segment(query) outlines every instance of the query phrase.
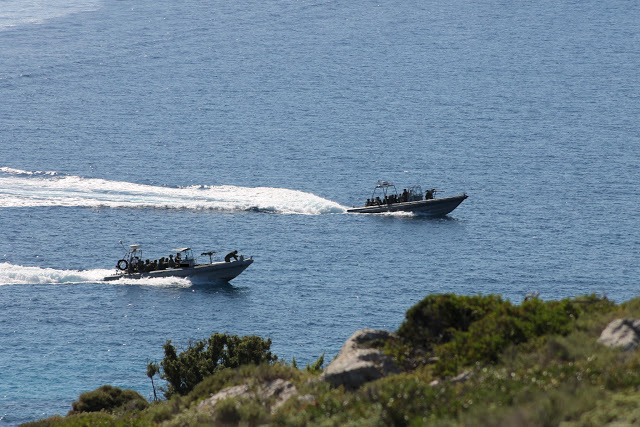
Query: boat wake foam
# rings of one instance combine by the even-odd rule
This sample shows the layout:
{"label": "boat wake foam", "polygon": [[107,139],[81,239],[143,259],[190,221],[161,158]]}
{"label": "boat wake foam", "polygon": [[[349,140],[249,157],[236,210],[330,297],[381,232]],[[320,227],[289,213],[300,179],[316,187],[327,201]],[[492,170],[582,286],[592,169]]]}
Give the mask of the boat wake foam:
{"label": "boat wake foam", "polygon": [[182,187],[171,187],[148,185],[66,175],[51,171],[30,172],[6,167],[0,167],[0,207],[39,207],[56,206],[102,208],[146,208],[262,212],[282,214],[297,214],[314,215],[346,213],[346,207],[310,193],[288,189],[265,187],[242,187],[226,185],[214,186],[205,185]]}
{"label": "boat wake foam", "polygon": [[62,17],[70,14],[97,10],[100,6],[100,1],[96,0],[74,0],[70,1],[64,0],[45,1],[25,0],[5,0],[2,4],[2,10],[0,13],[0,32],[4,29],[29,24],[40,24],[49,19]]}
{"label": "boat wake foam", "polygon": [[[103,278],[114,273],[114,270],[103,269],[81,270],[59,270],[50,268],[32,267],[15,265],[8,263],[0,263],[0,285],[29,285],[50,284],[59,285],[63,284],[67,285],[93,283],[99,283],[103,282]],[[191,282],[186,279],[172,277],[168,278],[122,279],[117,281],[105,282],[111,285],[125,285],[150,286],[163,287],[161,286],[186,287],[191,286]]]}
{"label": "boat wake foam", "polygon": [[[403,211],[395,211],[393,212],[388,212],[373,214],[376,215],[382,216],[399,217],[413,217],[419,214],[415,213],[417,212]],[[372,214],[367,214],[370,215]]]}

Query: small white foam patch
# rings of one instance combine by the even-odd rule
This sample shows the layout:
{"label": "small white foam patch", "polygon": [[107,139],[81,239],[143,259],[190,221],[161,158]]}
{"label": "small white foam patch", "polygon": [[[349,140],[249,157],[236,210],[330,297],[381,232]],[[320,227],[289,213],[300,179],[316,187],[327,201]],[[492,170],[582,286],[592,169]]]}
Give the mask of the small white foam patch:
{"label": "small white foam patch", "polygon": [[[49,268],[33,267],[10,264],[11,263],[0,263],[0,285],[27,285],[50,284],[66,284],[101,283],[106,276],[113,275],[115,270],[102,269],[80,270],[60,270]],[[187,279],[179,278],[146,278],[144,279],[121,279],[114,281],[104,282],[105,284],[114,285],[130,285],[163,287],[168,286],[187,287],[192,285]]]}
{"label": "small white foam patch", "polygon": [[99,8],[100,0],[49,0],[45,1],[37,0],[3,0],[0,10],[0,30],[27,24],[39,24],[49,19],[65,16],[74,13],[95,10]]}
{"label": "small white foam patch", "polygon": [[145,208],[267,212],[283,214],[301,214],[312,215],[346,213],[346,207],[313,194],[295,190],[267,187],[240,187],[227,185],[215,186],[204,185],[175,188],[61,175],[51,171],[30,172],[6,167],[1,167],[0,174],[0,207],[38,207],[45,206],[128,208]]}
{"label": "small white foam patch", "polygon": [[376,214],[379,215],[384,216],[403,217],[411,217],[416,216],[416,213],[407,211],[397,211],[393,212],[388,212]]}
{"label": "small white foam patch", "polygon": [[353,213],[356,215],[363,215],[367,216],[374,215],[381,216],[402,217],[412,217],[418,215],[418,214],[413,212],[407,211],[395,211],[391,212],[369,213]]}
{"label": "small white foam patch", "polygon": [[[183,278],[171,277],[164,277],[162,278],[149,278],[133,279],[121,278],[117,280],[106,282],[106,283],[114,285],[130,285],[141,286],[164,287],[188,287],[192,286],[192,282],[187,279]],[[112,270],[109,275],[113,274]]]}

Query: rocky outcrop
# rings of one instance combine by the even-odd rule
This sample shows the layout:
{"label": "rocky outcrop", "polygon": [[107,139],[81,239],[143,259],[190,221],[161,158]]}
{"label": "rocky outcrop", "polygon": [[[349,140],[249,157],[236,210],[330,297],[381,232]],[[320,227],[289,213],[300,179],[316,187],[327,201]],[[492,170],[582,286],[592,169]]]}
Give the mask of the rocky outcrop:
{"label": "rocky outcrop", "polygon": [[396,338],[394,334],[385,330],[363,329],[356,332],[345,342],[338,355],[323,372],[320,378],[337,386],[341,385],[349,389],[355,389],[367,382],[379,379],[389,374],[400,372],[392,359],[380,350],[372,347],[377,343],[383,343],[390,339]]}
{"label": "rocky outcrop", "polygon": [[636,349],[640,343],[640,319],[616,319],[609,323],[607,326],[602,332],[597,342],[608,347],[621,347],[625,351],[632,351]]}
{"label": "rocky outcrop", "polygon": [[214,411],[217,403],[229,398],[250,399],[254,399],[258,401],[270,403],[270,410],[273,413],[292,397],[297,394],[297,390],[294,384],[289,381],[281,379],[276,379],[260,385],[252,389],[248,384],[244,384],[226,388],[204,400],[198,406],[198,410]]}
{"label": "rocky outcrop", "polygon": [[[383,330],[364,329],[355,332],[345,343],[334,361],[325,369],[320,378],[335,385],[343,385],[349,389],[356,389],[366,382],[378,379],[390,374],[399,372],[398,368],[390,357],[385,355],[382,351],[372,347],[381,346],[390,339],[396,338],[394,334]],[[253,386],[244,384],[226,388],[199,403],[197,410],[211,413],[215,412],[216,405],[223,400],[231,398],[256,400],[267,405],[272,413],[276,411],[293,396],[302,402],[312,401],[315,397],[308,395],[300,396],[294,384],[281,378]]]}

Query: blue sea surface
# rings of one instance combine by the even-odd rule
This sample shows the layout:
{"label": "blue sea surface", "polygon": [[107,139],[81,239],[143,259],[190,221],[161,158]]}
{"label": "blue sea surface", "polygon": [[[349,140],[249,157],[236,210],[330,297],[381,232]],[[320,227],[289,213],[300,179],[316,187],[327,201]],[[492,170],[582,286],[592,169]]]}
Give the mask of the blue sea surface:
{"label": "blue sea surface", "polygon": [[[323,1],[276,2],[51,0],[44,2],[5,0],[0,8],[0,425],[8,426],[68,412],[80,394],[106,384],[133,389],[152,399],[146,363],[161,360],[167,339],[181,348],[217,332],[270,337],[275,355],[305,365],[323,354],[329,362],[354,330],[367,327],[396,330],[408,309],[430,293],[499,294],[515,303],[536,290],[546,300],[596,293],[620,302],[639,296],[640,274],[640,3],[629,1],[407,1],[398,3]],[[229,284],[194,285],[178,278],[102,283],[124,252],[119,242],[140,244],[150,259],[167,256],[172,248],[190,246],[197,252],[238,250],[256,262]],[[401,190],[415,184],[438,189],[437,197],[466,193],[470,197],[446,218],[432,219],[411,215],[351,215],[345,209],[364,202],[379,179],[391,180]]]}

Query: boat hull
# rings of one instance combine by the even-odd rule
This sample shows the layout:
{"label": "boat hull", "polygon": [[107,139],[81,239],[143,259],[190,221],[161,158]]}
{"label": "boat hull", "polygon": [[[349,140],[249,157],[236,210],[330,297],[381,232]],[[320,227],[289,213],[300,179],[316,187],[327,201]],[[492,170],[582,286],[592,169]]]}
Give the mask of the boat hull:
{"label": "boat hull", "polygon": [[240,274],[254,262],[252,258],[228,262],[217,262],[209,264],[202,264],[190,267],[165,269],[142,273],[137,273],[129,274],[124,272],[105,277],[103,281],[112,281],[122,279],[161,278],[170,277],[186,278],[193,282],[205,282],[228,281],[232,280]]}
{"label": "boat hull", "polygon": [[408,202],[404,202],[371,206],[367,206],[348,209],[347,213],[379,213],[402,212],[411,212],[426,216],[435,217],[441,217],[447,215],[464,201],[468,197],[465,193],[457,196]]}

